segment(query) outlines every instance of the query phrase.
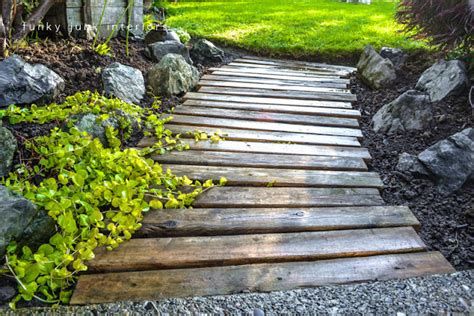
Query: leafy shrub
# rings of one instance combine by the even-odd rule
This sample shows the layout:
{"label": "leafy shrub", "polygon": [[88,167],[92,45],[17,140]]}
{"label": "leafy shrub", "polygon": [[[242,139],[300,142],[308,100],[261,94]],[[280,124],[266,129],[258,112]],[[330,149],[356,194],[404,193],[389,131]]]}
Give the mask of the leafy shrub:
{"label": "leafy shrub", "polygon": [[415,37],[420,38],[428,39],[432,45],[438,46],[444,50],[452,50],[458,48],[465,50],[469,50],[472,46],[472,35],[474,32],[474,18],[468,0],[432,0],[428,1],[412,0],[402,0],[399,5],[398,11],[396,16],[398,21],[406,26],[406,30],[415,32]]}
{"label": "leafy shrub", "polygon": [[[34,106],[30,109],[11,106],[5,111],[0,111],[0,117],[8,118],[11,123],[29,122],[34,123],[45,123],[55,121],[63,121],[73,114],[91,112],[99,115],[99,120],[105,119],[118,110],[142,122],[147,130],[146,135],[154,134],[158,141],[153,147],[140,150],[132,148],[122,149],[118,130],[108,127],[105,133],[111,148],[104,148],[100,141],[70,125],[67,132],[55,127],[50,135],[37,137],[24,143],[25,147],[31,152],[31,159],[25,161],[1,183],[32,201],[56,222],[57,232],[48,242],[37,249],[31,249],[27,246],[19,247],[14,243],[8,245],[6,263],[10,273],[18,282],[19,294],[10,306],[22,299],[28,301],[34,298],[49,303],[67,303],[72,293],[71,288],[79,272],[87,270],[87,261],[93,259],[95,247],[104,247],[111,251],[131,237],[136,230],[140,229],[143,213],[151,209],[170,208],[181,208],[191,205],[195,197],[207,187],[213,186],[212,179],[202,183],[187,178],[174,176],[170,170],[164,170],[160,164],[145,156],[152,151],[166,152],[173,149],[182,150],[188,148],[163,125],[170,120],[161,118],[153,112],[157,104],[150,109],[145,109],[114,98],[109,99],[97,93],[83,92],[70,97],[63,104],[53,104],[43,108]],[[191,191],[181,192],[179,187],[191,187]],[[128,128],[127,121],[122,121],[119,128]],[[219,184],[226,184],[224,177]]]}
{"label": "leafy shrub", "polygon": [[182,43],[185,44],[189,42],[191,38],[190,34],[188,32],[181,28],[174,28],[171,30],[175,31],[179,38]]}

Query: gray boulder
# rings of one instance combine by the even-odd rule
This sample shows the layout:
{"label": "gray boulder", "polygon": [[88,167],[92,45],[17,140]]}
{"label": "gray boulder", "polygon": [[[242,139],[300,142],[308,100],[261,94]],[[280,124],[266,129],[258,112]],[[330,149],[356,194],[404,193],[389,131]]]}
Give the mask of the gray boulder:
{"label": "gray boulder", "polygon": [[111,126],[116,129],[120,128],[119,127],[119,123],[117,119],[113,117],[109,117],[101,122],[99,122],[99,116],[94,114],[88,113],[90,114],[81,114],[73,116],[69,119],[75,121],[74,125],[77,129],[81,131],[86,132],[93,137],[99,139],[104,146],[108,146],[108,143],[106,135],[106,127]]}
{"label": "gray boulder", "polygon": [[148,75],[148,80],[154,94],[159,95],[171,96],[172,95],[177,95],[188,92],[197,85],[200,76],[198,71],[195,67],[188,64],[181,55],[172,54],[168,54],[157,64],[153,66]]}
{"label": "gray boulder", "polygon": [[374,131],[390,134],[412,130],[422,130],[429,127],[433,120],[433,113],[430,105],[429,98],[426,94],[415,90],[409,90],[390,103],[385,105],[374,115],[372,120]]}
{"label": "gray boulder", "polygon": [[397,70],[400,70],[401,68],[405,63],[408,57],[408,55],[404,53],[401,49],[387,47],[383,47],[380,52],[380,56],[382,57],[390,60]]}
{"label": "gray boulder", "polygon": [[2,122],[0,120],[0,178],[7,176],[11,169],[13,162],[14,155],[17,149],[17,142],[15,138],[10,131],[6,128],[2,126]]}
{"label": "gray boulder", "polygon": [[193,63],[190,57],[188,48],[182,43],[176,41],[172,41],[168,40],[168,41],[154,43],[148,46],[145,51],[145,55],[149,58],[154,61],[161,62],[162,58],[168,54],[175,54],[180,55],[184,58],[187,63],[192,64]]}
{"label": "gray boulder", "polygon": [[430,96],[431,102],[435,102],[443,100],[445,97],[463,92],[468,86],[468,77],[463,63],[458,60],[446,61],[442,60],[425,71],[421,76],[416,86],[416,89],[425,92]]}
{"label": "gray boulder", "polygon": [[436,179],[438,183],[439,191],[444,194],[448,195],[460,188],[468,180],[474,178],[474,128],[468,128],[437,143],[427,149],[418,155],[418,158]]}
{"label": "gray boulder", "polygon": [[211,42],[204,39],[199,39],[193,46],[191,50],[191,56],[194,61],[202,64],[215,63],[219,63],[224,61],[224,51],[217,47]]}
{"label": "gray boulder", "polygon": [[105,92],[107,95],[114,96],[126,102],[130,103],[139,104],[144,97],[146,91],[144,78],[141,71],[132,67],[126,66],[116,62],[105,68],[102,74],[102,79]]}
{"label": "gray boulder", "polygon": [[429,176],[429,172],[418,159],[417,156],[406,153],[402,153],[399,157],[398,163],[397,164],[396,169],[401,172],[411,174],[415,176]]}
{"label": "gray boulder", "polygon": [[0,62],[0,108],[14,104],[18,105],[34,103],[42,103],[50,101],[59,95],[65,86],[64,80],[53,71],[43,65],[38,64],[34,65],[26,63],[18,56],[15,55]]}
{"label": "gray boulder", "polygon": [[375,89],[379,89],[390,84],[396,80],[396,71],[394,66],[392,62],[388,59],[383,58],[376,52],[372,46],[368,45],[365,48],[357,65],[358,71],[362,79],[371,87]]}
{"label": "gray boulder", "polygon": [[146,34],[144,40],[146,45],[149,45],[158,42],[171,41],[175,41],[181,43],[180,39],[176,32],[170,30],[165,27],[159,27],[159,28],[151,30]]}
{"label": "gray boulder", "polygon": [[54,222],[44,211],[39,211],[33,203],[20,195],[13,192],[4,186],[0,186],[0,218],[3,218],[0,222],[0,257],[4,256],[6,248],[10,242],[15,241],[20,244],[27,245],[34,248],[47,241],[55,232]]}

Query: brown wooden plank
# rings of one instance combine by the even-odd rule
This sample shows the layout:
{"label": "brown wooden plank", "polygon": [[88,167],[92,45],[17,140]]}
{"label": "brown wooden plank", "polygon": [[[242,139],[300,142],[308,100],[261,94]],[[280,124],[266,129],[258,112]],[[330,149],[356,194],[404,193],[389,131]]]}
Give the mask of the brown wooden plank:
{"label": "brown wooden plank", "polygon": [[311,231],[323,231],[352,229],[412,226],[418,229],[420,224],[408,207],[400,206],[370,206],[368,207],[340,207],[318,208],[276,208],[254,209],[241,208],[229,209],[190,209],[168,210],[154,210],[146,214],[141,229],[138,233],[138,237],[162,237],[195,236],[229,235],[271,233],[281,233]]}
{"label": "brown wooden plank", "polygon": [[362,116],[359,110],[332,108],[303,107],[297,106],[290,106],[266,104],[244,103],[217,101],[195,100],[189,99],[182,104],[186,106],[191,106],[211,108],[236,109],[240,110],[270,112],[278,113],[297,114],[312,115],[336,117],[342,117],[358,119]]}
{"label": "brown wooden plank", "polygon": [[107,251],[102,248],[96,250],[96,258],[88,262],[89,272],[109,272],[140,271],[166,269],[248,264],[314,260],[366,256],[382,254],[405,253],[421,251],[425,250],[425,246],[415,231],[412,227],[387,228],[293,233],[279,234],[262,234],[215,236],[133,239],[123,244],[116,251]]}
{"label": "brown wooden plank", "polygon": [[219,151],[213,152],[205,152],[192,150],[182,151],[183,152],[175,151],[169,152],[165,154],[153,154],[149,157],[163,164],[175,164],[214,166],[229,167],[252,167],[276,169],[293,169],[312,170],[367,171],[367,167],[363,159],[357,158],[330,157],[318,156],[302,156],[278,154],[245,153],[223,152]]}
{"label": "brown wooden plank", "polygon": [[363,188],[328,188],[280,187],[236,187],[227,186],[223,187],[214,187],[198,196],[194,202],[192,207],[199,208],[234,208],[238,207],[255,208],[299,207],[320,207],[343,206],[356,206],[383,205],[384,202],[377,189]]}
{"label": "brown wooden plank", "polygon": [[183,105],[175,108],[173,114],[223,118],[242,120],[252,121],[285,123],[305,125],[320,126],[346,127],[351,128],[359,128],[358,119],[311,115],[278,113],[232,109],[209,108],[197,107]]}
{"label": "brown wooden plank", "polygon": [[263,104],[282,105],[297,106],[318,107],[341,108],[348,109],[352,109],[352,106],[350,102],[328,101],[302,100],[290,99],[272,98],[257,96],[259,97],[243,96],[221,95],[215,94],[199,93],[193,92],[189,92],[183,97],[185,100],[192,99],[197,100],[220,101],[247,103]]}
{"label": "brown wooden plank", "polygon": [[235,88],[258,89],[265,89],[277,91],[288,91],[307,92],[322,93],[345,94],[350,94],[350,90],[346,89],[336,88],[319,87],[301,86],[282,85],[263,83],[234,82],[230,81],[204,80],[203,79],[198,82],[198,87],[202,87],[206,86],[213,87],[226,87]]}
{"label": "brown wooden plank", "polygon": [[[211,135],[215,133],[222,136],[226,140],[241,141],[264,142],[289,143],[319,145],[345,146],[352,147],[360,147],[359,141],[354,137],[345,137],[321,135],[296,133],[263,131],[245,130],[214,127],[192,126],[181,125],[166,124],[166,128],[170,130],[175,134],[181,134],[183,138],[194,138],[194,133],[198,131],[207,133]],[[155,138],[146,137],[139,143],[138,147],[143,147],[152,146],[156,142]]]}
{"label": "brown wooden plank", "polygon": [[255,292],[264,292],[331,285],[364,282],[371,280],[385,280],[425,276],[434,274],[451,273],[456,271],[439,252],[423,252],[417,253],[382,255],[369,257],[336,259],[311,262],[299,262],[216,267],[212,268],[183,269],[86,275],[80,277],[70,304],[77,305],[122,301],[155,300],[173,297],[208,296],[213,295],[236,294],[246,291]]}
{"label": "brown wooden plank", "polygon": [[187,165],[172,165],[164,164],[162,168],[171,170],[176,176],[186,176],[193,180],[205,181],[209,179],[213,179],[218,180],[222,177],[226,177],[228,185],[245,186],[254,186],[293,187],[297,186],[310,187],[347,187],[383,188],[383,184],[377,173],[368,172],[346,171],[295,170],[282,169],[276,170],[263,168],[233,167],[226,167]]}
{"label": "brown wooden plank", "polygon": [[249,130],[251,130],[286,132],[323,135],[356,137],[361,139],[362,133],[360,130],[351,128],[329,127],[280,123],[266,122],[256,122],[241,120],[218,118],[200,117],[185,115],[173,114],[172,124],[195,126],[203,126],[212,127],[231,128]]}
{"label": "brown wooden plank", "polygon": [[296,76],[300,77],[319,78],[323,77],[330,78],[340,78],[344,76],[344,74],[339,75],[339,74],[323,72],[317,72],[299,71],[287,69],[268,68],[264,68],[252,67],[252,65],[245,65],[241,66],[233,65],[226,65],[219,68],[210,68],[211,72],[217,69],[232,71],[242,73],[257,73],[262,74],[285,75]]}
{"label": "brown wooden plank", "polygon": [[207,93],[222,94],[227,95],[250,96],[280,98],[292,99],[313,100],[340,101],[351,102],[355,102],[357,99],[355,95],[348,93],[317,92],[307,92],[285,91],[277,91],[262,89],[229,88],[215,87],[201,87],[198,92]]}
{"label": "brown wooden plank", "polygon": [[317,69],[311,69],[308,67],[302,68],[304,67],[281,65],[265,65],[261,64],[249,63],[231,62],[222,68],[228,67],[232,67],[240,69],[242,68],[245,69],[254,68],[260,70],[264,70],[277,72],[282,73],[293,73],[297,74],[301,73],[306,75],[319,76],[341,77],[348,76],[349,73],[346,71],[337,70]]}
{"label": "brown wooden plank", "polygon": [[255,78],[267,79],[284,80],[289,80],[293,82],[314,83],[331,83],[348,85],[351,81],[348,79],[328,77],[307,77],[295,76],[283,74],[276,74],[254,73],[245,73],[238,72],[233,69],[211,68],[212,72],[211,71],[212,75],[216,75],[229,77]]}
{"label": "brown wooden plank", "polygon": [[280,59],[264,58],[253,56],[244,56],[241,58],[235,60],[241,62],[239,61],[251,62],[259,64],[282,65],[287,65],[287,64],[300,66],[307,67],[324,68],[329,69],[344,70],[351,73],[356,71],[358,69],[353,67],[340,65],[335,65],[323,63],[309,62],[308,61],[290,60]]}
{"label": "brown wooden plank", "polygon": [[212,143],[208,141],[197,141],[185,139],[184,142],[190,144],[190,149],[204,151],[244,152],[253,153],[276,154],[318,156],[344,157],[359,158],[370,161],[371,157],[369,152],[366,148],[348,147],[324,146],[312,145],[288,144],[265,143],[253,142],[223,141],[216,143]]}
{"label": "brown wooden plank", "polygon": [[325,82],[313,82],[293,80],[289,80],[262,78],[242,77],[212,74],[210,75],[205,75],[200,78],[204,80],[219,81],[241,82],[248,83],[258,83],[279,85],[286,86],[294,86],[317,87],[336,88],[343,89],[347,88],[347,83]]}

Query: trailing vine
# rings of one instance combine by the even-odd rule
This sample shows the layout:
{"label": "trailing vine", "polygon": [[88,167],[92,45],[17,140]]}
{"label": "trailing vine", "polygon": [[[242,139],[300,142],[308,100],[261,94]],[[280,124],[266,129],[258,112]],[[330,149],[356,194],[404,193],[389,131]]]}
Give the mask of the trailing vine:
{"label": "trailing vine", "polygon": [[[214,185],[212,179],[202,183],[173,175],[171,170],[164,170],[160,164],[145,156],[152,151],[164,152],[175,149],[183,150],[188,147],[180,141],[179,135],[174,136],[164,125],[171,118],[163,119],[156,113],[158,103],[148,109],[86,91],[67,98],[63,104],[53,104],[43,107],[20,108],[12,106],[0,114],[13,124],[27,122],[40,124],[55,121],[67,121],[71,115],[86,113],[97,113],[99,121],[112,117],[119,118],[119,129],[107,126],[106,131],[109,148],[104,147],[100,140],[80,131],[70,121],[67,128],[54,128],[48,136],[41,136],[25,142],[24,146],[31,152],[32,160],[21,165],[1,183],[30,200],[55,221],[57,232],[47,243],[34,250],[25,245],[10,244],[7,249],[6,262],[7,269],[19,284],[19,294],[11,304],[12,309],[19,300],[29,301],[34,298],[52,304],[67,303],[72,295],[71,288],[80,272],[87,270],[87,261],[93,259],[95,247],[104,247],[111,251],[130,238],[141,227],[142,215],[152,209],[188,207],[203,190]],[[121,130],[125,138],[129,137],[132,119],[143,125],[148,135],[154,134],[158,140],[154,146],[140,150],[133,148],[123,148],[122,140],[118,138]],[[181,192],[180,188],[190,186],[192,191]],[[227,179],[221,178],[219,184],[224,185]]]}

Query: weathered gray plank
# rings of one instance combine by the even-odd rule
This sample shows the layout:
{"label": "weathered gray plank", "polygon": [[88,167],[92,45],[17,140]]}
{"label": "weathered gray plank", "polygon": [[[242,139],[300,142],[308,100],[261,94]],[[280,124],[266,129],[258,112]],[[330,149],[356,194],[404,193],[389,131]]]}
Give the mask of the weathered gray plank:
{"label": "weathered gray plank", "polygon": [[212,75],[216,75],[229,77],[242,78],[254,78],[284,80],[289,80],[293,82],[312,83],[331,83],[348,85],[351,81],[348,79],[339,78],[331,77],[305,77],[283,74],[254,73],[246,72],[239,72],[234,69],[211,68],[212,71]]}
{"label": "weathered gray plank", "polygon": [[358,69],[353,67],[340,65],[335,65],[323,63],[310,62],[306,61],[292,60],[279,59],[265,58],[254,56],[244,56],[238,60],[245,60],[245,62],[251,62],[259,64],[281,65],[285,65],[289,64],[292,65],[296,65],[306,67],[326,68],[329,69],[344,70],[351,73],[356,71]]}
{"label": "weathered gray plank", "polygon": [[347,71],[337,70],[331,70],[319,68],[319,69],[304,67],[284,65],[268,65],[252,63],[236,62],[232,62],[223,67],[249,68],[253,68],[261,70],[269,70],[277,72],[304,73],[302,74],[322,76],[341,77],[346,76],[349,74]]}

